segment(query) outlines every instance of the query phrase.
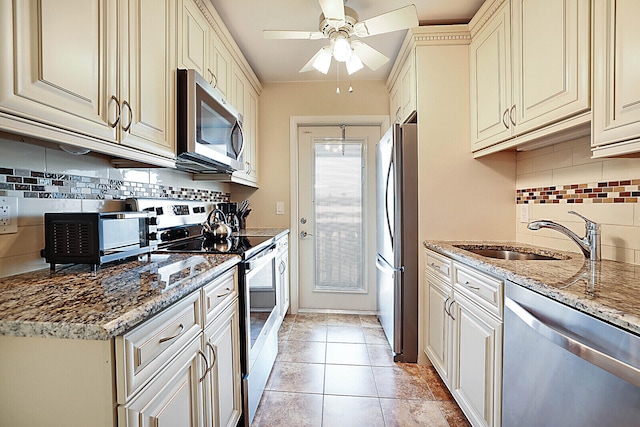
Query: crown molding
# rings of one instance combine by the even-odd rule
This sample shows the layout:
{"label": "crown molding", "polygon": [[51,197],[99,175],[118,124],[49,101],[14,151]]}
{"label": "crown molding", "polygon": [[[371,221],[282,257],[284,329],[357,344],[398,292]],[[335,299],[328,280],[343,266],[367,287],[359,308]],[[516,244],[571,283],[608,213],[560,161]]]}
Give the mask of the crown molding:
{"label": "crown molding", "polygon": [[470,31],[471,38],[475,37],[475,36],[489,21],[493,16],[508,0],[486,0],[480,8],[468,24]]}

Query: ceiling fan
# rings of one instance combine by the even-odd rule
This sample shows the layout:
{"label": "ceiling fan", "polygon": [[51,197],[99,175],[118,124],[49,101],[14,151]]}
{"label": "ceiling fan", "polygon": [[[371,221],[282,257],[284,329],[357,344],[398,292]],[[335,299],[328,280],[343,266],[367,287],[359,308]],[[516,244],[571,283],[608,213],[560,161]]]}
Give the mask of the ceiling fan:
{"label": "ceiling fan", "polygon": [[330,40],[330,44],[320,49],[299,72],[306,72],[315,69],[327,75],[333,57],[336,61],[345,63],[348,74],[352,74],[366,66],[375,71],[389,61],[388,57],[363,42],[352,37],[366,37],[411,28],[419,25],[416,8],[413,4],[359,22],[357,12],[343,4],[343,0],[319,0],[322,12],[318,31],[263,30],[264,39],[303,39],[314,40],[326,38]]}

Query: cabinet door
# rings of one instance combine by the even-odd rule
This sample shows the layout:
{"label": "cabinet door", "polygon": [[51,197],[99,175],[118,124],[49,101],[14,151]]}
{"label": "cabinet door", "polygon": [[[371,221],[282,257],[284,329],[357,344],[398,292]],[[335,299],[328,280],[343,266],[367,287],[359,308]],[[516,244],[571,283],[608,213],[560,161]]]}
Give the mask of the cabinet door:
{"label": "cabinet door", "polygon": [[194,339],[189,346],[174,359],[161,374],[156,377],[130,402],[125,406],[119,406],[119,419],[118,423],[120,427],[199,427],[203,425],[203,408],[202,389],[200,380],[204,374],[202,358],[200,354],[200,339]]}
{"label": "cabinet door", "polygon": [[427,319],[426,332],[427,336],[425,341],[426,345],[425,352],[440,375],[446,384],[450,385],[451,350],[451,336],[452,330],[451,325],[452,319],[448,313],[448,306],[451,301],[451,286],[442,283],[428,274],[426,276],[426,290],[428,297],[426,312]]}
{"label": "cabinet door", "polygon": [[208,65],[209,57],[210,27],[205,17],[192,0],[182,0],[181,15],[178,22],[179,26],[178,54],[180,59],[180,66],[189,69],[193,69],[206,79],[210,81],[212,70]]}
{"label": "cabinet door", "polygon": [[405,62],[400,73],[401,107],[401,116],[400,121],[402,122],[406,121],[408,117],[416,108],[416,80],[415,71],[414,56],[412,53]]}
{"label": "cabinet door", "polygon": [[455,301],[454,308],[454,345],[453,376],[451,390],[460,406],[471,421],[472,425],[479,425],[492,426],[500,424],[502,323],[481,309],[459,293],[454,292]]}
{"label": "cabinet door", "polygon": [[287,248],[285,248],[283,253],[276,259],[276,264],[278,279],[278,299],[279,313],[282,318],[286,315],[289,305],[289,278],[288,255]]}
{"label": "cabinet door", "polygon": [[390,94],[390,118],[392,123],[400,123],[401,118],[402,108],[400,104],[400,86],[397,82],[391,89]]}
{"label": "cabinet door", "polygon": [[582,0],[546,0],[540,1],[512,0],[512,38],[513,100],[514,110],[510,112],[516,124],[515,130],[518,134],[574,115],[590,109],[590,3]]}
{"label": "cabinet door", "polygon": [[[640,3],[636,0],[601,0],[594,3],[595,26],[594,31],[594,98],[593,121],[593,145],[597,146],[640,138],[640,62],[638,62],[640,41],[640,27],[637,22],[640,15]],[[633,151],[638,151],[638,143]],[[619,154],[624,154],[623,148]]]}
{"label": "cabinet door", "polygon": [[231,78],[232,73],[231,68],[232,62],[230,53],[219,38],[212,31],[213,45],[214,70],[216,87],[227,100],[230,96]]}
{"label": "cabinet door", "polygon": [[110,98],[116,95],[116,35],[115,20],[116,8],[114,2],[97,0],[71,0],[63,2],[52,0],[24,0],[20,1],[2,1],[0,7],[0,111],[110,141],[115,141],[116,131],[110,124],[116,120],[117,114],[116,102]]}
{"label": "cabinet door", "polygon": [[122,104],[121,133],[120,139],[122,144],[166,157],[175,157],[174,115],[175,87],[175,32],[173,28],[175,16],[175,0],[130,0],[122,2],[120,22],[121,43],[120,52],[120,96]]}
{"label": "cabinet door", "polygon": [[470,47],[470,64],[471,150],[475,151],[509,138],[512,134],[512,123],[509,117],[511,106],[511,58],[510,15],[509,2],[505,2],[488,23],[474,37]]}
{"label": "cabinet door", "polygon": [[206,352],[209,363],[209,372],[205,387],[205,397],[208,407],[206,425],[218,427],[235,427],[242,412],[241,387],[239,325],[237,299],[206,329],[204,335]]}
{"label": "cabinet door", "polygon": [[245,150],[245,158],[248,164],[248,175],[251,180],[256,183],[258,182],[258,96],[256,92],[251,89],[247,91],[247,99],[244,131],[249,134],[248,145]]}

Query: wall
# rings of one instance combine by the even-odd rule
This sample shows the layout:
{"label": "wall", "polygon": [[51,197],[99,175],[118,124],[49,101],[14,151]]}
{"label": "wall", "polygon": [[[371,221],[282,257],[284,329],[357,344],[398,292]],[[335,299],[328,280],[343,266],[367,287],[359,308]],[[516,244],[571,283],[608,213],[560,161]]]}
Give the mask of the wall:
{"label": "wall", "polygon": [[117,211],[123,209],[123,201],[127,196],[146,197],[165,197],[179,199],[195,199],[211,201],[229,200],[230,185],[200,181],[194,182],[189,174],[167,169],[116,169],[111,165],[107,156],[91,153],[81,156],[65,153],[55,144],[40,141],[0,132],[0,195],[18,197],[18,233],[0,235],[0,277],[11,275],[46,267],[44,259],[40,257],[40,251],[44,246],[43,214],[47,212],[66,211]]}
{"label": "wall", "polygon": [[[336,94],[336,81],[327,82],[302,82],[265,84],[259,100],[259,190],[255,190],[234,186],[233,192],[234,200],[249,199],[253,211],[247,219],[247,227],[290,227],[290,168],[289,164],[290,124],[290,116],[389,115],[389,101],[387,89],[383,81],[353,81],[354,93],[348,94],[348,82],[341,81],[341,94]],[[277,200],[285,202],[285,215],[275,214]]]}
{"label": "wall", "polygon": [[[602,258],[640,264],[640,167],[640,158],[591,159],[590,140],[589,136],[552,146],[517,154],[517,174],[516,211],[518,216],[523,205],[528,203],[530,220],[549,219],[561,223],[580,235],[584,236],[584,221],[566,212],[573,210],[596,222],[601,224]],[[526,223],[518,222],[516,235],[517,241],[569,251],[579,251],[577,245],[560,233],[546,229],[535,231],[527,230]]]}

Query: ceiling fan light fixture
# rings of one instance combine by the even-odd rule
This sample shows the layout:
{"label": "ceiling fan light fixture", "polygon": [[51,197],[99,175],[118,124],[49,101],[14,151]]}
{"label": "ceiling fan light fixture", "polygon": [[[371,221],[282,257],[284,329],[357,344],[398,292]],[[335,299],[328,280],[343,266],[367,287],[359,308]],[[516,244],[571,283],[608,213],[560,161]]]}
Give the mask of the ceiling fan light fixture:
{"label": "ceiling fan light fixture", "polygon": [[364,67],[363,63],[362,62],[358,56],[354,53],[352,53],[349,58],[346,62],[346,68],[349,75],[350,75],[358,71]]}
{"label": "ceiling fan light fixture", "polygon": [[344,62],[348,60],[351,56],[352,49],[350,44],[348,40],[343,36],[339,36],[335,38],[333,45],[333,55],[335,59],[339,62]]}
{"label": "ceiling fan light fixture", "polygon": [[313,68],[314,68],[324,74],[327,74],[330,67],[331,61],[332,56],[329,48],[325,46],[321,51],[312,64]]}

